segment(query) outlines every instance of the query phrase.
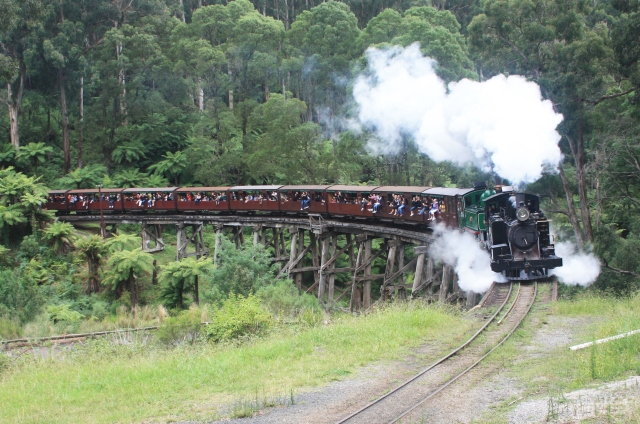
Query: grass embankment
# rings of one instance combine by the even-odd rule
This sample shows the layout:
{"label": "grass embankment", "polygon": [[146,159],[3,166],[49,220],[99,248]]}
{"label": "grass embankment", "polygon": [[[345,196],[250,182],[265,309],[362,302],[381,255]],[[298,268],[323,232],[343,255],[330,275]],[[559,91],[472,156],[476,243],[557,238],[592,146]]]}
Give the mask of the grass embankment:
{"label": "grass embankment", "polygon": [[[531,376],[544,376],[548,381],[549,389],[558,391],[579,389],[595,382],[604,382],[619,379],[640,372],[640,334],[576,351],[570,351],[567,344],[554,348],[552,361],[540,361],[535,368],[526,367],[525,372]],[[583,319],[584,328],[580,330],[571,345],[583,343],[619,334],[640,328],[640,295],[624,299],[586,295],[572,301],[561,301],[552,307],[551,314],[559,318]],[[552,317],[548,324],[554,325]]]}
{"label": "grass embankment", "polygon": [[[563,300],[548,306],[535,305],[532,315],[505,345],[489,361],[505,368],[507,376],[519,382],[525,391],[511,398],[497,411],[491,411],[491,422],[507,422],[506,416],[520,401],[547,396],[550,404],[563,400],[563,394],[587,387],[595,387],[611,381],[621,380],[640,373],[640,334],[575,351],[569,351],[570,346],[616,335],[640,328],[640,295],[628,298],[618,298],[586,294],[572,300]],[[630,417],[627,410],[620,419],[624,422]],[[634,416],[640,416],[637,409]],[[501,415],[504,419],[495,419]]]}
{"label": "grass embankment", "polygon": [[0,422],[130,422],[153,418],[163,421],[167,419],[215,419],[219,414],[213,405],[252,395],[256,391],[287,394],[343,378],[361,366],[376,361],[396,358],[427,340],[438,340],[439,344],[457,343],[473,324],[450,310],[412,305],[392,306],[362,317],[340,316],[332,324],[293,331],[285,329],[240,347],[205,344],[170,350],[152,346],[116,346],[105,341],[89,344],[86,348],[50,359],[31,358],[4,371],[0,378]]}

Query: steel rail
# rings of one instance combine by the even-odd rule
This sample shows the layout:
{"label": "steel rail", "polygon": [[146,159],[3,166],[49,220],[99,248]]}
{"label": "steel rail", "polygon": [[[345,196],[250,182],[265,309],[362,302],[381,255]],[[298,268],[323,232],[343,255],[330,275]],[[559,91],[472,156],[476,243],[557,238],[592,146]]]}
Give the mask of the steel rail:
{"label": "steel rail", "polygon": [[510,313],[518,302],[520,296],[522,285],[522,283],[519,283],[518,292],[514,301],[510,306],[510,307],[505,314],[497,323],[497,325],[500,325],[503,321]]}
{"label": "steel rail", "polygon": [[[389,424],[394,424],[409,414],[424,403],[445,389],[478,365],[494,351],[504,343],[516,330],[525,319],[534,303],[537,296],[537,281],[534,285],[533,295],[524,314],[522,316],[506,336],[487,353],[463,371],[442,385],[419,402],[389,422]],[[522,283],[520,285],[517,296],[513,304],[516,304],[520,297],[520,290],[522,287]],[[510,313],[513,307],[508,310],[503,319]]]}
{"label": "steel rail", "polygon": [[411,378],[384,395],[373,401],[339,421],[335,424],[341,424],[346,422],[387,398],[410,384],[417,379],[421,377],[429,371],[447,360],[469,345],[474,340],[489,326],[502,310],[511,296],[513,286],[512,282],[509,287],[509,290],[505,299],[490,319],[474,334],[463,344],[455,349],[445,356],[440,359]]}
{"label": "steel rail", "polygon": [[80,333],[61,335],[43,337],[6,340],[0,340],[0,345],[3,345],[7,347],[11,344],[22,343],[37,345],[47,341],[60,341],[77,339],[82,338],[88,338],[92,337],[118,333],[129,332],[144,331],[157,330],[159,326],[148,326],[150,327],[145,327],[122,329],[101,331],[88,333]]}

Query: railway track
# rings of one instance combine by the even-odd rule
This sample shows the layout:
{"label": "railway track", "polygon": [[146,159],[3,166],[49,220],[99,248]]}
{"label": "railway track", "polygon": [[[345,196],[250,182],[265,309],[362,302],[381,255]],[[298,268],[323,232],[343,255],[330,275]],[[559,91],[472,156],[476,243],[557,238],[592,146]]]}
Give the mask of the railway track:
{"label": "railway track", "polygon": [[58,344],[66,344],[83,341],[87,339],[113,334],[138,332],[139,331],[150,331],[157,330],[159,326],[150,326],[146,327],[132,328],[85,333],[71,334],[32,338],[26,338],[6,340],[0,340],[0,350],[11,350],[26,347],[33,348],[40,347],[47,343]]}
{"label": "railway track", "polygon": [[[462,345],[389,392],[337,422],[339,423],[395,423],[401,420],[408,422],[420,421],[419,412],[427,406],[428,402],[478,365],[509,338],[522,322],[529,312],[537,294],[537,283],[513,283],[509,285],[494,285],[489,294],[485,306],[497,306],[495,313],[488,318],[486,323]],[[517,293],[513,290],[517,284]]]}

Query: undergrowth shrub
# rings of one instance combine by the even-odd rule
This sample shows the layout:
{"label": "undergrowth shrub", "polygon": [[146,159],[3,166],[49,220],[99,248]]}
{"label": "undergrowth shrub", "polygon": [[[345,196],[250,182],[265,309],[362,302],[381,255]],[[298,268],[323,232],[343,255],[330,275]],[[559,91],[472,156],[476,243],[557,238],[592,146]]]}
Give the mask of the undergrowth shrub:
{"label": "undergrowth shrub", "polygon": [[185,311],[181,311],[176,317],[167,317],[159,327],[156,336],[159,342],[165,345],[178,345],[186,342],[192,344],[196,342],[202,333],[202,326],[201,321],[202,311],[196,307]]}
{"label": "undergrowth shrub", "polygon": [[13,339],[21,337],[23,333],[22,329],[19,324],[19,323],[14,320],[8,318],[4,318],[0,317],[0,339]]}
{"label": "undergrowth shrub", "polygon": [[18,270],[0,270],[0,316],[8,316],[15,317],[22,323],[29,321],[33,318],[40,312],[45,300],[37,283],[34,279]]}
{"label": "undergrowth shrub", "polygon": [[297,289],[291,280],[280,280],[273,284],[262,288],[256,293],[262,300],[265,307],[271,311],[275,315],[291,317],[296,317],[307,311],[320,311],[320,306],[316,297],[307,293],[299,294]]}
{"label": "undergrowth shrub", "polygon": [[71,305],[67,304],[62,304],[58,305],[51,305],[47,307],[47,312],[52,322],[55,323],[61,322],[76,323],[80,321],[84,316],[78,312],[71,309]]}
{"label": "undergrowth shrub", "polygon": [[215,304],[223,304],[231,293],[240,294],[246,296],[250,293],[254,293],[261,288],[271,284],[275,277],[275,270],[271,261],[271,255],[260,245],[245,244],[238,248],[227,238],[223,238],[219,252],[217,267],[211,271],[210,289],[203,290],[202,300]]}
{"label": "undergrowth shrub", "polygon": [[261,334],[272,327],[274,321],[272,316],[262,303],[260,298],[250,293],[247,297],[231,294],[227,300],[223,303],[222,307],[215,312],[211,322],[206,328],[206,333],[209,338],[215,342],[235,339],[244,336]]}
{"label": "undergrowth shrub", "polygon": [[1,375],[3,371],[8,368],[10,364],[10,360],[9,356],[5,354],[0,352],[0,373]]}

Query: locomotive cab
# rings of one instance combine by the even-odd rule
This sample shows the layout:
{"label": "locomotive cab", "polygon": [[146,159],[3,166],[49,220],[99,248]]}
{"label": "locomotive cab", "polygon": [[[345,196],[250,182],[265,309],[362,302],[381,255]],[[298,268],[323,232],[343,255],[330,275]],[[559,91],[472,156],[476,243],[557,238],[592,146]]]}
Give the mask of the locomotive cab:
{"label": "locomotive cab", "polygon": [[509,280],[529,280],[547,277],[550,269],[562,266],[562,259],[557,257],[549,232],[549,222],[539,207],[539,196],[525,193],[499,193],[483,199],[484,205],[485,223],[487,230],[486,247],[491,256],[491,267],[493,271],[501,273]]}

